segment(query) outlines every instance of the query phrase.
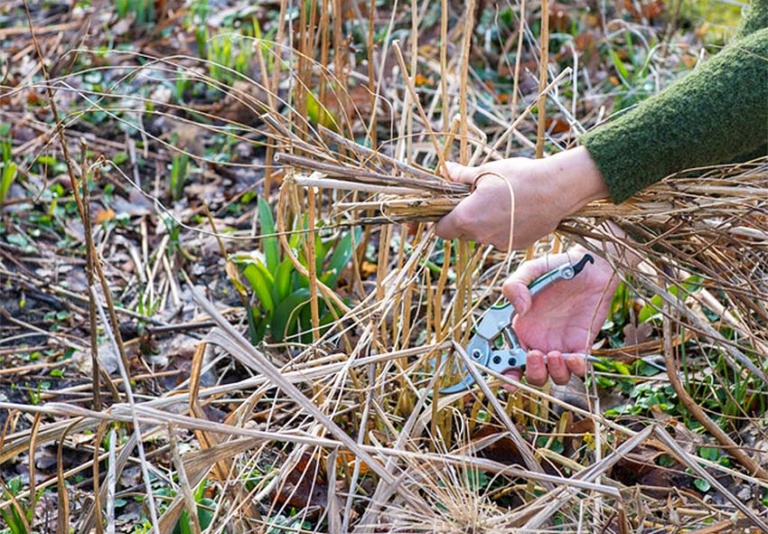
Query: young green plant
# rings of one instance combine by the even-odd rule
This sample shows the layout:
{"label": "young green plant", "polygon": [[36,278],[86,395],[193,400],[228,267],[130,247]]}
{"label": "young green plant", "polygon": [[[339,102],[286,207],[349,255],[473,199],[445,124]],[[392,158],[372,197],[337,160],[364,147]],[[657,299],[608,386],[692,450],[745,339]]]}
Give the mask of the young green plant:
{"label": "young green plant", "polygon": [[17,175],[18,170],[18,166],[12,159],[12,142],[9,135],[10,129],[10,124],[4,124],[0,126],[0,154],[2,158],[0,161],[0,204],[4,203],[9,190]]}
{"label": "young green plant", "polygon": [[[258,343],[268,335],[274,341],[279,342],[300,339],[304,341],[311,341],[310,291],[308,278],[299,272],[287,254],[281,254],[273,215],[268,203],[261,196],[258,200],[258,214],[263,250],[245,254],[236,254],[230,258],[235,265],[239,266],[259,305],[247,307],[252,342]],[[320,282],[332,289],[337,286],[342,272],[354,253],[355,243],[359,242],[362,231],[358,228],[353,231],[335,235],[325,240],[319,234],[315,238],[315,264]],[[302,242],[304,231],[296,231],[290,239],[289,245],[305,269],[310,263],[303,251]],[[336,313],[322,300],[319,307],[321,329],[325,329],[336,318]]]}

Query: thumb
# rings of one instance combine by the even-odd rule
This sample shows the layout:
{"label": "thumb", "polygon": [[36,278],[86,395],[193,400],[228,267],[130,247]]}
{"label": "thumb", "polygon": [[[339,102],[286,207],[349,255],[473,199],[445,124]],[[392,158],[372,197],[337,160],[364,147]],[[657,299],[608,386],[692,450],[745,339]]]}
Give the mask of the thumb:
{"label": "thumb", "polygon": [[503,284],[502,291],[505,297],[511,302],[517,316],[521,316],[528,312],[532,304],[532,296],[527,286],[528,285],[521,281],[510,278]]}
{"label": "thumb", "polygon": [[513,274],[503,284],[502,291],[505,297],[511,302],[515,309],[517,315],[521,316],[528,312],[532,305],[532,297],[528,286],[534,281],[548,272],[552,269],[567,261],[566,257],[556,256],[554,257],[542,257],[529,261],[523,262]]}
{"label": "thumb", "polygon": [[469,167],[453,162],[445,162],[445,169],[448,174],[447,178],[452,181],[461,183],[472,184],[478,172],[478,167]]}

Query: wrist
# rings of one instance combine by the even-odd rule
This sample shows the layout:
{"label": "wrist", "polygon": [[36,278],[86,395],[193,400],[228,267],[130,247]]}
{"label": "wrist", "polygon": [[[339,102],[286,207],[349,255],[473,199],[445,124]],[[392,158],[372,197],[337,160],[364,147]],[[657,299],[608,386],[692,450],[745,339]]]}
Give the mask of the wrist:
{"label": "wrist", "polygon": [[568,150],[564,151],[544,160],[549,168],[548,172],[552,178],[552,185],[558,189],[556,196],[562,203],[562,210],[565,216],[572,215],[592,201],[609,198],[610,194],[602,175],[584,146]]}
{"label": "wrist", "polygon": [[[646,259],[637,252],[634,246],[634,241],[617,225],[610,221],[606,221],[597,228],[598,233],[604,236],[600,241],[599,246],[605,250],[607,254],[616,259],[622,264],[631,268],[636,267]],[[590,241],[597,245],[597,241],[591,240]]]}

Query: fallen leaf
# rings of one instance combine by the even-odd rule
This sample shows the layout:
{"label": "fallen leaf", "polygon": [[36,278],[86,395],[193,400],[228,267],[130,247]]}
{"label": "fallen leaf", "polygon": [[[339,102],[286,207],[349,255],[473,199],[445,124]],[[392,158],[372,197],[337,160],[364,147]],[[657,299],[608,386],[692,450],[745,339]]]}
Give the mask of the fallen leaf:
{"label": "fallen leaf", "polygon": [[95,223],[100,224],[114,219],[116,214],[112,209],[102,209],[104,210],[97,211],[95,215]]}
{"label": "fallen leaf", "polygon": [[297,463],[294,469],[287,474],[283,483],[278,486],[275,498],[277,503],[303,509],[309,507],[317,507],[318,512],[327,508],[328,486],[323,466],[318,464],[317,458],[306,453]]}

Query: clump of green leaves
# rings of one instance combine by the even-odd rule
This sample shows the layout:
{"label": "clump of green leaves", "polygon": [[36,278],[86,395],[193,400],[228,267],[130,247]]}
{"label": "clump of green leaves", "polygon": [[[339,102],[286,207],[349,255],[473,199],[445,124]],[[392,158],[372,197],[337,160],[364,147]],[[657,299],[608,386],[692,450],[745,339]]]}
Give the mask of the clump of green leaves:
{"label": "clump of green leaves", "polygon": [[[298,340],[305,342],[311,341],[310,287],[308,277],[301,274],[287,254],[281,253],[273,216],[268,203],[261,196],[258,200],[258,214],[263,243],[263,252],[258,251],[248,254],[238,254],[230,258],[235,265],[239,266],[256,300],[254,305],[248,307],[249,320],[252,342],[258,343],[268,335],[273,341]],[[359,241],[361,233],[360,228],[354,231],[334,235],[329,238],[322,238],[319,234],[315,237],[316,269],[318,280],[331,289],[337,286],[341,273],[354,252],[354,244]],[[310,264],[304,251],[305,233],[300,231],[294,233],[289,240],[289,247],[306,270]],[[318,303],[321,328],[325,328],[338,317],[338,312],[323,300]]]}
{"label": "clump of green leaves", "polygon": [[154,23],[155,19],[154,4],[154,0],[115,0],[115,7],[119,18],[123,19],[133,14],[135,23],[139,26],[148,26]]}
{"label": "clump of green leaves", "polygon": [[189,155],[185,153],[178,153],[173,156],[171,164],[171,170],[169,178],[169,187],[171,198],[175,201],[181,199],[183,195],[188,173],[189,161]]}
{"label": "clump of green leaves", "polygon": [[[209,527],[213,521],[216,502],[212,499],[205,496],[206,492],[207,483],[204,479],[195,490],[193,494],[195,504],[196,504],[198,524],[203,531]],[[181,512],[172,534],[191,534],[196,531],[189,516],[187,509]],[[170,503],[177,494],[176,490],[167,486],[155,490],[155,495],[162,498],[162,502],[166,503]],[[134,532],[139,533],[148,533],[152,531],[152,527],[148,520],[144,518],[141,524],[137,525]],[[161,512],[167,508],[167,506],[161,506]]]}
{"label": "clump of green leaves", "polygon": [[[650,56],[645,48],[635,46],[631,31],[624,31],[624,42],[620,47],[610,46],[607,50],[608,58],[615,70],[616,76],[619,82],[618,93],[615,105],[615,111],[631,107],[655,93],[656,88],[651,73]],[[656,45],[652,42],[648,46]]]}
{"label": "clump of green leaves", "polygon": [[248,74],[253,52],[252,40],[237,33],[230,33],[213,36],[207,40],[207,56],[209,60],[209,73],[212,78],[230,85],[241,76]]}
{"label": "clump of green leaves", "polygon": [[[11,501],[11,506],[0,509],[0,516],[6,525],[5,529],[0,530],[0,534],[31,534],[32,531],[30,526],[32,522],[34,513],[34,505],[29,503],[27,500],[16,498],[23,492],[24,486],[20,477],[14,477],[2,486],[2,492],[5,498]],[[34,501],[39,497],[43,490],[40,490]]]}
{"label": "clump of green leaves", "polygon": [[9,190],[17,175],[18,170],[18,166],[12,159],[12,141],[9,134],[11,127],[9,124],[1,124],[0,130],[0,205],[4,202],[7,196]]}
{"label": "clump of green leaves", "polygon": [[[201,530],[207,529],[210,525],[213,519],[215,503],[212,499],[205,497],[206,483],[204,480],[196,489],[194,493],[194,500],[197,506],[197,518]],[[188,511],[185,509],[181,514],[178,522],[172,534],[192,534],[194,531]]]}

